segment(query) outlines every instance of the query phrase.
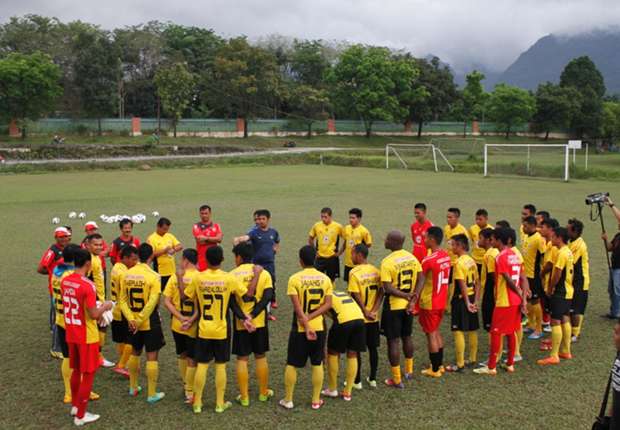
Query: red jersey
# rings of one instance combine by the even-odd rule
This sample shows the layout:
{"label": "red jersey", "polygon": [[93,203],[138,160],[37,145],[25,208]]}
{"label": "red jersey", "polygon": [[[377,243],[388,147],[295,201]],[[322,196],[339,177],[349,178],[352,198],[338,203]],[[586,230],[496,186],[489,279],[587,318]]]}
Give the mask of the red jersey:
{"label": "red jersey", "polygon": [[48,290],[50,295],[52,295],[52,275],[55,267],[60,264],[64,262],[62,254],[62,250],[55,244],[52,244],[46,251],[41,258],[39,265],[46,268],[48,276]]}
{"label": "red jersey", "polygon": [[[105,258],[103,255],[99,255],[100,261],[101,259],[102,268],[105,272],[106,267],[106,263]],[[103,254],[108,250],[108,246],[104,239],[103,241],[102,239],[102,254]],[[85,244],[86,237],[82,242],[81,244],[81,248],[86,249],[86,242]]]}
{"label": "red jersey", "polygon": [[413,250],[412,252],[420,262],[428,255],[428,250],[425,245],[424,240],[427,232],[429,228],[433,226],[432,222],[427,219],[424,223],[420,224],[417,220],[412,223],[410,228],[413,242]]}
{"label": "red jersey", "polygon": [[[203,224],[205,223],[198,223],[194,224],[192,231],[193,236],[197,238],[198,236],[215,237],[222,233],[219,224],[215,223]],[[206,252],[208,248],[212,247],[217,245],[217,243],[211,242],[203,244],[199,243],[196,239],[196,248],[198,255],[198,268],[201,272],[207,269],[208,265],[206,258]]]}
{"label": "red jersey", "polygon": [[496,307],[504,307],[521,305],[521,297],[512,289],[508,286],[504,278],[503,274],[507,274],[511,279],[514,284],[520,287],[520,277],[523,266],[521,259],[516,255],[512,249],[506,248],[496,257],[495,278],[495,295]]}
{"label": "red jersey", "polygon": [[120,255],[122,250],[127,246],[131,245],[137,248],[141,243],[139,238],[135,236],[130,237],[130,240],[124,241],[120,236],[113,240],[110,251],[108,255],[110,260],[113,265],[120,261]]}
{"label": "red jersey", "polygon": [[97,297],[95,284],[86,277],[76,273],[72,273],[61,281],[61,290],[63,301],[66,336],[66,342],[78,344],[91,344],[99,342],[99,338],[97,322],[90,317],[86,309],[96,307]]}
{"label": "red jersey", "polygon": [[425,310],[442,310],[446,308],[451,264],[450,263],[450,257],[444,249],[438,249],[430,255],[426,256],[422,261],[422,270],[425,276],[425,281],[419,299],[419,308]]}

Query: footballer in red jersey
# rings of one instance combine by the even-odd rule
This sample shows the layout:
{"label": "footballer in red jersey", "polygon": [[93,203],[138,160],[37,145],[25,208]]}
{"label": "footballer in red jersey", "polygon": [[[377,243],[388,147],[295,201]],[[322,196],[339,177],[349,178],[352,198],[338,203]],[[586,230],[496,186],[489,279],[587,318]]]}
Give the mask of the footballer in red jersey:
{"label": "footballer in red jersey", "polygon": [[139,247],[140,243],[140,239],[132,234],[133,226],[133,220],[126,218],[119,222],[119,227],[122,234],[113,241],[109,254],[108,253],[110,260],[113,265],[120,261],[121,251],[127,246]]}
{"label": "footballer in red jersey", "polygon": [[211,218],[212,214],[210,205],[204,205],[199,208],[200,218],[200,222],[193,225],[192,233],[196,241],[196,249],[198,253],[198,267],[199,271],[203,271],[207,269],[208,265],[206,258],[206,252],[209,248],[218,244],[222,241],[223,235],[219,224],[213,222]]}
{"label": "footballer in red jersey", "polygon": [[412,254],[421,262],[428,254],[428,249],[425,244],[425,239],[427,230],[434,225],[432,222],[426,218],[426,205],[423,203],[417,203],[414,207],[415,220],[410,226],[413,245]]}

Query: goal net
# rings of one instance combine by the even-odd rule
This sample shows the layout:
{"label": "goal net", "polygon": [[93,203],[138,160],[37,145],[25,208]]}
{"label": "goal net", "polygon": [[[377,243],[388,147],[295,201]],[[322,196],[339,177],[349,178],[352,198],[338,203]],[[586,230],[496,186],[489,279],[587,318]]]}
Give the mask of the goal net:
{"label": "goal net", "polygon": [[425,170],[434,170],[435,172],[444,171],[454,171],[454,167],[439,148],[432,144],[406,144],[388,143],[385,148],[385,155],[386,169],[393,168],[399,168]]}
{"label": "goal net", "polygon": [[496,174],[502,174],[559,178],[568,181],[569,177],[570,157],[570,150],[568,144],[484,144],[484,177]]}
{"label": "goal net", "polygon": [[486,142],[484,138],[467,138],[445,137],[433,138],[429,143],[433,145],[452,160],[462,160],[479,161],[482,159],[484,146]]}

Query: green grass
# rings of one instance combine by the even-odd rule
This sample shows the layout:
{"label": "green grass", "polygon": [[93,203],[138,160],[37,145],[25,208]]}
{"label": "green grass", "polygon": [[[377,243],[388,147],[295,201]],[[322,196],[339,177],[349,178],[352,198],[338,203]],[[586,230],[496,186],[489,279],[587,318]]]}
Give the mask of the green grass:
{"label": "green grass", "polygon": [[[67,407],[61,404],[63,390],[59,372],[59,361],[49,358],[49,336],[47,326],[48,300],[45,277],[35,274],[36,263],[51,240],[50,218],[60,215],[65,223],[68,211],[83,211],[96,220],[101,213],[129,213],[157,211],[173,220],[172,230],[186,246],[192,246],[191,229],[199,204],[210,202],[225,233],[226,269],[231,269],[230,241],[234,235],[247,231],[254,208],[267,207],[273,212],[273,226],[280,231],[283,241],[277,264],[280,300],[279,321],[271,326],[270,380],[277,397],[268,405],[257,402],[254,376],[251,380],[252,405],[248,409],[237,406],[222,416],[213,414],[214,393],[212,368],[205,391],[204,414],[195,417],[181,401],[182,391],[177,372],[172,335],[166,330],[167,345],[160,353],[160,389],[168,394],[165,400],[156,406],[147,406],[144,395],[136,399],[126,397],[127,381],[102,368],[94,383],[102,398],[90,408],[104,417],[96,428],[276,428],[426,428],[430,429],[451,428],[588,428],[597,410],[614,354],[611,323],[597,317],[607,309],[606,271],[598,224],[587,221],[589,210],[583,203],[583,195],[600,190],[620,194],[618,182],[576,181],[567,184],[551,180],[472,175],[325,166],[297,166],[241,167],[139,171],[79,172],[0,176],[0,205],[3,247],[0,289],[4,307],[1,318],[0,357],[3,393],[0,409],[0,428],[72,428]],[[345,222],[347,209],[356,205],[364,209],[364,222],[376,238],[370,255],[376,264],[387,254],[381,239],[394,227],[408,232],[414,201],[426,201],[432,221],[443,225],[445,208],[458,205],[464,213],[463,224],[471,225],[475,209],[487,207],[493,220],[504,218],[517,223],[522,203],[531,202],[549,211],[562,222],[575,215],[586,222],[585,238],[590,247],[592,278],[591,294],[582,340],[574,346],[575,359],[554,368],[539,368],[534,360],[545,355],[537,350],[538,342],[524,340],[523,352],[527,360],[518,366],[515,375],[500,374],[494,379],[469,374],[447,375],[439,380],[422,379],[418,371],[428,362],[424,338],[416,322],[414,328],[416,376],[403,392],[384,388],[356,392],[351,404],[329,399],[323,411],[310,410],[310,369],[300,371],[295,397],[297,408],[289,413],[275,406],[283,391],[283,373],[292,309],[283,293],[287,277],[298,269],[296,254],[323,205],[333,207],[337,221]],[[453,361],[453,340],[446,320],[441,328],[446,340],[446,361]],[[233,361],[228,365],[228,400],[237,394]],[[380,353],[379,380],[389,376],[384,341]],[[143,239],[154,227],[152,218],[135,230]],[[109,241],[117,235],[116,225],[103,225],[102,232]],[[480,360],[487,354],[487,342],[481,331]],[[72,221],[77,240],[81,239],[79,222]],[[104,351],[109,358],[117,358],[110,344]],[[606,212],[608,226],[615,225]],[[168,327],[169,317],[160,309]]]}

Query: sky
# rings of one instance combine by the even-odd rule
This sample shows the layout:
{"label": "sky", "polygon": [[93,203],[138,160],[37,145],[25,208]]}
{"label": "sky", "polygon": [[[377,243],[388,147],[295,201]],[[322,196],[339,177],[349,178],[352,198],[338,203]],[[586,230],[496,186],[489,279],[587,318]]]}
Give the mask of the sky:
{"label": "sky", "polygon": [[380,45],[398,49],[405,49],[417,56],[436,55],[458,70],[479,66],[496,71],[503,70],[540,37],[550,34],[573,34],[608,28],[620,24],[620,1],[614,0],[254,0],[108,0],[104,2],[89,0],[0,0],[0,22],[5,22],[9,17],[31,13],[56,17],[63,21],[80,20],[94,23],[108,29],[142,23],[152,20],[166,21],[209,28],[226,37],[245,35],[253,39],[275,34],[300,38],[333,40]]}

